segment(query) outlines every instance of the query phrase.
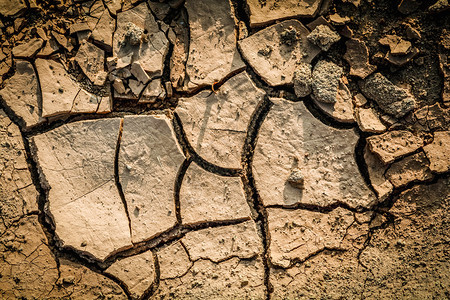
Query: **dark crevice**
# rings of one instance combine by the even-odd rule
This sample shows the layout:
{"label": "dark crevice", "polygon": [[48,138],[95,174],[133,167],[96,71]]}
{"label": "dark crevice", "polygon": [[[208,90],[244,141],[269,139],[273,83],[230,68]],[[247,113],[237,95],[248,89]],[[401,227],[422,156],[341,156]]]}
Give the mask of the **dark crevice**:
{"label": "dark crevice", "polygon": [[252,167],[253,156],[256,145],[258,133],[260,128],[272,105],[267,96],[266,96],[263,101],[259,103],[251,120],[243,148],[241,161],[244,172],[241,177],[244,185],[246,199],[252,211],[255,215],[253,218],[255,222],[262,241],[263,249],[263,253],[262,257],[264,269],[265,298],[269,300],[273,289],[272,285],[270,283],[270,260],[269,255],[270,237],[268,227],[268,218],[266,209],[264,206],[256,188],[255,180],[253,176]]}
{"label": "dark crevice", "polygon": [[334,253],[339,252],[343,253],[349,250],[337,247],[325,247],[309,254],[304,258],[303,259],[295,258],[291,259],[288,267],[282,267],[277,265],[273,265],[274,270],[275,269],[289,269],[293,267],[295,265],[304,263],[311,259],[312,259],[322,254],[323,253],[332,252]]}
{"label": "dark crevice", "polygon": [[364,154],[367,143],[366,138],[368,136],[357,128],[355,130],[358,132],[359,136],[357,143],[355,147],[354,155],[355,161],[359,170],[360,173],[364,180],[364,181],[374,195],[377,195],[376,191],[372,185],[369,173],[367,164],[364,157]]}
{"label": "dark crevice", "polygon": [[106,258],[103,262],[99,261],[96,263],[104,269],[114,263],[117,259],[136,255],[161,246],[171,243],[184,237],[186,233],[200,230],[208,228],[212,228],[240,224],[249,220],[249,218],[240,218],[240,219],[217,221],[202,222],[194,224],[185,224],[181,225],[179,224],[168,230],[147,241],[136,243],[130,248],[120,251],[118,251],[112,255]]}
{"label": "dark crevice", "polygon": [[159,259],[155,250],[151,249],[154,262],[155,277],[154,280],[148,289],[144,292],[140,298],[140,300],[146,300],[148,299],[158,290],[160,282],[160,270]]}
{"label": "dark crevice", "polygon": [[126,200],[120,180],[119,173],[119,161],[120,147],[122,138],[123,130],[124,119],[120,119],[120,125],[117,140],[114,159],[114,178],[115,184],[122,202],[126,216],[127,216],[130,236],[132,236],[132,232],[131,219],[129,213],[128,204]]}
{"label": "dark crevice", "polygon": [[178,115],[174,112],[174,117],[172,121],[173,126],[177,140],[182,149],[185,156],[191,158],[194,162],[207,171],[221,176],[232,177],[239,177],[243,171],[239,169],[228,168],[224,168],[211,163],[207,161],[197,154],[187,139],[182,124],[181,120]]}
{"label": "dark crevice", "polygon": [[190,165],[192,161],[191,158],[188,158],[184,160],[182,164],[179,168],[178,173],[176,177],[174,189],[174,198],[176,214],[177,224],[181,224],[182,222],[181,211],[180,196],[180,192],[183,180],[186,172]]}

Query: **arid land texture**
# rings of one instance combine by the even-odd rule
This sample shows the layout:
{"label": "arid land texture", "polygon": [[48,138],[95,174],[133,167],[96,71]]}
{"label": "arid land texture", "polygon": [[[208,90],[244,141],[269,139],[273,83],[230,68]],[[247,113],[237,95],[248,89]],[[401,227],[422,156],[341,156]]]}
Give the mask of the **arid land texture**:
{"label": "arid land texture", "polygon": [[137,0],[0,0],[0,299],[450,299],[450,148],[450,6],[448,1],[391,0]]}

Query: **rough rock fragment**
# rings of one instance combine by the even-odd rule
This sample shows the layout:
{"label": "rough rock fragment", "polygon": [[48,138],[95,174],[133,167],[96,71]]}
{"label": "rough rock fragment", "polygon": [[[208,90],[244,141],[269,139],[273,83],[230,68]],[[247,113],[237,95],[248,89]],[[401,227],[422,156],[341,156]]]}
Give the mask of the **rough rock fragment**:
{"label": "rough rock fragment", "polygon": [[81,68],[84,73],[89,79],[92,82],[96,81],[99,72],[104,70],[104,59],[105,55],[103,50],[88,42],[82,42],[80,47],[75,57],[75,60]]}
{"label": "rough rock fragment", "polygon": [[102,46],[108,51],[111,51],[113,42],[113,34],[115,30],[115,25],[116,21],[112,18],[106,9],[102,13],[100,18],[93,29],[91,37],[96,42]]}
{"label": "rough rock fragment", "polygon": [[310,64],[303,63],[299,65],[298,65],[296,71],[295,69],[293,80],[295,93],[297,97],[305,97],[309,95],[312,91],[311,84],[312,86],[312,72],[311,70],[312,68]]}
{"label": "rough rock fragment", "polygon": [[318,25],[307,37],[307,39],[311,42],[316,45],[324,51],[328,51],[333,44],[340,40],[340,36],[328,26],[326,25]]}
{"label": "rough rock fragment", "polygon": [[265,294],[264,281],[264,268],[261,259],[243,260],[236,257],[219,263],[215,263],[208,260],[200,260],[195,262],[188,272],[179,278],[169,279],[161,281],[159,287],[154,296],[155,299],[165,299],[169,298],[176,299],[199,299],[203,300],[212,299],[264,299]]}
{"label": "rough rock fragment", "polygon": [[73,107],[72,105],[71,113],[96,113],[100,102],[101,102],[101,97],[90,93],[82,89],[80,89],[80,90],[75,98],[73,102]]}
{"label": "rough rock fragment", "polygon": [[357,107],[361,107],[365,105],[367,103],[367,99],[360,93],[356,94],[353,98],[354,105]]}
{"label": "rough rock fragment", "polygon": [[450,69],[448,61],[450,60],[448,55],[444,54],[439,54],[439,60],[440,70],[443,77],[443,81],[442,96],[443,102],[446,106],[450,106]]}
{"label": "rough rock fragment", "polygon": [[[347,123],[353,123],[355,120],[353,106],[352,96],[348,87],[344,84],[342,79],[339,79],[339,86],[335,98],[335,103],[325,103],[315,100],[318,99],[314,96],[312,97],[318,106],[323,112],[336,120],[340,122]],[[320,95],[324,95],[321,92]]]}
{"label": "rough rock fragment", "polygon": [[116,78],[113,83],[113,86],[115,90],[116,91],[121,94],[124,94],[126,91],[125,87],[122,80],[118,78]]}
{"label": "rough rock fragment", "polygon": [[20,217],[23,215],[38,210],[37,201],[38,194],[32,180],[26,160],[26,153],[21,134],[18,127],[7,117],[3,110],[0,110],[0,179],[0,206],[0,210],[2,222],[0,222],[0,233],[4,232],[4,226],[8,227],[11,221]]}
{"label": "rough rock fragment", "polygon": [[360,83],[360,88],[365,96],[375,101],[383,111],[395,117],[400,118],[404,116],[409,112],[415,108],[415,98],[405,89],[398,87],[391,82],[379,73],[375,73]]}
{"label": "rough rock fragment", "polygon": [[450,9],[450,4],[448,0],[437,0],[435,3],[428,8],[428,11],[434,13],[438,13],[443,12],[449,9]]}
{"label": "rough rock fragment", "polygon": [[159,99],[164,99],[166,96],[166,92],[164,88],[161,83],[161,79],[159,78],[151,81],[145,88],[139,100],[139,103],[153,103],[157,101]]}
{"label": "rough rock fragment", "polygon": [[265,1],[253,0],[246,1],[250,11],[250,24],[252,27],[261,26],[272,22],[278,20],[296,17],[314,17],[317,13],[323,0],[303,1],[292,1],[294,0],[283,1],[282,6],[275,0],[267,0]]}
{"label": "rough rock fragment", "polygon": [[37,54],[37,53],[42,47],[44,43],[44,41],[43,40],[39,38],[35,38],[26,43],[15,46],[12,51],[14,57],[19,58],[30,58]]}
{"label": "rough rock fragment", "polygon": [[120,119],[116,118],[75,122],[67,124],[32,138],[34,153],[41,177],[41,182],[48,191],[49,210],[55,223],[55,231],[60,240],[61,246],[67,246],[90,253],[99,259],[103,259],[113,252],[131,244],[128,220],[118,191],[114,182],[114,161],[116,145],[120,126]]}
{"label": "rough rock fragment", "polygon": [[312,89],[314,97],[317,101],[325,103],[335,103],[338,92],[340,81],[343,71],[343,69],[334,63],[322,60],[318,62],[315,66],[313,70],[312,77]]}
{"label": "rough rock fragment", "polygon": [[440,105],[440,103],[435,103],[434,105],[426,106],[414,112],[416,118],[420,125],[424,126],[427,130],[432,131],[442,131],[449,130],[450,124],[450,108],[445,108]]}
{"label": "rough rock fragment", "polygon": [[41,117],[42,110],[38,80],[33,67],[29,62],[21,60],[15,60],[16,73],[9,79],[5,83],[5,87],[0,92],[0,97],[9,108],[13,110],[15,114],[23,120],[25,129],[29,129],[29,128],[45,121],[45,119]]}
{"label": "rough rock fragment", "polygon": [[438,132],[434,132],[434,139],[432,143],[427,145],[423,148],[427,156],[430,161],[430,168],[432,172],[442,173],[446,172],[450,170],[450,153],[449,149],[450,145],[450,131],[440,131]]}
{"label": "rough rock fragment", "polygon": [[112,110],[113,105],[112,104],[112,97],[110,96],[106,96],[108,97],[102,97],[97,109],[97,114],[103,114],[110,113]]}
{"label": "rough rock fragment", "polygon": [[194,163],[191,163],[184,177],[180,193],[180,204],[182,224],[191,224],[204,222],[230,220],[248,218],[251,216],[250,210],[245,197],[242,183],[239,177],[225,177],[210,173],[202,169]]}
{"label": "rough rock fragment", "polygon": [[386,172],[386,176],[389,180],[396,188],[399,187],[404,186],[411,182],[416,181],[424,181],[432,178],[433,177],[429,168],[429,162],[427,158],[423,152],[420,152],[413,155],[409,156],[398,162],[393,163]]}
{"label": "rough rock fragment", "polygon": [[421,34],[420,34],[419,30],[413,28],[410,24],[406,24],[405,27],[406,34],[408,39],[419,40],[421,38]]}
{"label": "rough rock fragment", "polygon": [[24,0],[6,0],[0,2],[0,14],[4,16],[5,17],[11,17],[20,15],[26,10],[27,6]]}
{"label": "rough rock fragment", "polygon": [[378,133],[382,133],[386,130],[386,126],[381,122],[378,116],[375,112],[373,108],[362,108],[360,107],[356,109],[356,120],[360,129],[364,132]]}
{"label": "rough rock fragment", "polygon": [[371,152],[367,146],[366,146],[364,150],[364,159],[367,166],[368,173],[370,180],[372,186],[376,193],[378,198],[383,201],[391,194],[393,190],[393,186],[391,182],[386,179],[384,175],[389,165],[385,165],[376,155]]}
{"label": "rough rock fragment", "polygon": [[185,4],[189,16],[190,38],[189,52],[186,67],[186,74],[189,80],[188,85],[188,89],[195,89],[202,86],[211,85],[225,78],[226,76],[244,68],[245,66],[236,47],[235,23],[230,2],[226,0],[218,2],[214,0],[203,1],[187,0]]}
{"label": "rough rock fragment", "polygon": [[162,280],[179,277],[183,276],[189,270],[193,263],[190,261],[189,256],[181,242],[178,241],[162,248],[158,250],[157,255],[160,268],[160,279]]}
{"label": "rough rock fragment", "polygon": [[328,213],[315,212],[304,210],[284,210],[286,209],[268,208],[268,223],[269,233],[271,237],[270,250],[270,257],[273,264],[286,268],[290,266],[295,261],[303,261],[312,255],[325,249],[331,249],[342,248],[341,243],[345,236],[347,228],[353,223],[354,219],[352,212],[342,208],[337,208]]}
{"label": "rough rock fragment", "polygon": [[36,68],[39,76],[42,93],[42,117],[49,117],[69,113],[72,107],[73,101],[81,88],[74,82],[61,64],[52,60],[36,59]]}
{"label": "rough rock fragment", "polygon": [[358,39],[351,39],[346,42],[346,52],[343,57],[349,63],[350,67],[350,75],[358,76],[363,79],[375,71],[377,67],[369,63],[369,53],[367,47],[364,42]]}
{"label": "rough rock fragment", "polygon": [[70,35],[71,35],[84,31],[90,31],[90,28],[88,24],[84,22],[80,22],[82,23],[76,23],[71,25],[70,28]]}
{"label": "rough rock fragment", "polygon": [[[198,154],[211,163],[228,168],[241,168],[241,152],[247,132],[247,128],[256,105],[264,98],[265,92],[255,86],[246,72],[243,72],[233,77],[224,83],[216,93],[212,93],[208,91],[203,91],[192,97],[186,98],[181,98],[175,111],[181,119],[186,136],[191,145]],[[243,101],[243,95],[245,95],[245,101]]]}
{"label": "rough rock fragment", "polygon": [[148,9],[145,2],[131,9],[117,14],[117,28],[114,34],[113,47],[113,54],[120,59],[128,56],[132,57],[130,63],[138,61],[144,70],[153,76],[158,76],[162,75],[163,64],[169,48],[169,43],[164,33],[160,29],[152,14]]}
{"label": "rough rock fragment", "polygon": [[311,63],[315,56],[320,52],[320,48],[311,43],[306,37],[310,34],[309,30],[296,20],[287,20],[264,29],[238,42],[241,51],[244,58],[257,73],[269,84],[273,86],[293,83],[293,76],[298,64],[303,63]]}
{"label": "rough rock fragment", "polygon": [[124,118],[123,130],[119,153],[119,178],[128,207],[129,215],[131,222],[132,240],[136,243],[153,237],[174,226],[176,222],[174,195],[174,185],[178,170],[184,159],[182,152],[178,146],[170,121],[166,116],[161,115],[157,116],[128,116]]}
{"label": "rough rock fragment", "polygon": [[419,54],[419,50],[415,47],[413,47],[407,54],[403,55],[396,56],[394,55],[390,52],[387,53],[386,58],[389,62],[397,66],[402,66],[410,61]]}
{"label": "rough rock fragment", "polygon": [[408,131],[404,130],[396,130],[387,132],[381,135],[372,136],[366,139],[370,150],[371,151],[378,155],[385,164],[390,163],[400,157],[410,153],[422,147],[423,143],[423,139],[415,135]]}
{"label": "rough rock fragment", "polygon": [[[359,137],[351,130],[340,130],[327,126],[313,116],[306,108],[302,102],[293,103],[282,99],[270,99],[274,103],[262,125],[260,130],[253,161],[253,173],[256,185],[264,205],[283,205],[290,206],[299,203],[326,206],[337,202],[343,202],[352,207],[369,207],[376,203],[375,196],[366,185],[360,173],[354,158],[354,149]],[[287,180],[295,168],[302,171],[304,175],[304,189],[294,188]]]}
{"label": "rough rock fragment", "polygon": [[156,277],[155,265],[152,251],[148,251],[143,253],[139,254],[119,260],[114,263],[108,268],[105,271],[125,283],[133,298],[138,299],[150,288]]}
{"label": "rough rock fragment", "polygon": [[55,38],[51,38],[49,39],[48,39],[41,50],[37,53],[36,57],[39,58],[45,58],[50,56],[54,54],[59,50],[59,47],[54,39]]}
{"label": "rough rock fragment", "polygon": [[57,42],[60,46],[64,47],[67,51],[71,52],[73,49],[74,48],[70,41],[65,37],[66,36],[55,31],[52,31],[51,33],[53,37]]}
{"label": "rough rock fragment", "polygon": [[254,221],[246,221],[244,223],[200,230],[187,233],[182,241],[188,252],[191,260],[195,261],[199,259],[207,259],[216,262],[224,261],[233,257],[238,257],[241,259],[250,259],[262,253],[262,243],[261,239],[258,235]]}
{"label": "rough rock fragment", "polygon": [[139,62],[135,62],[131,65],[131,69],[130,70],[134,77],[135,76],[141,83],[146,84],[150,79],[150,78],[147,74],[142,67]]}
{"label": "rough rock fragment", "polygon": [[391,47],[391,54],[394,55],[404,55],[410,52],[411,44],[409,41],[407,41],[400,39],[398,43],[393,47]]}
{"label": "rough rock fragment", "polygon": [[411,13],[417,10],[419,7],[421,3],[421,1],[419,0],[401,0],[401,1],[398,5],[398,9],[401,13],[406,15]]}
{"label": "rough rock fragment", "polygon": [[344,17],[343,17],[337,13],[333,14],[332,13],[329,17],[331,23],[335,25],[343,25],[349,22],[350,20],[350,18],[346,16]]}

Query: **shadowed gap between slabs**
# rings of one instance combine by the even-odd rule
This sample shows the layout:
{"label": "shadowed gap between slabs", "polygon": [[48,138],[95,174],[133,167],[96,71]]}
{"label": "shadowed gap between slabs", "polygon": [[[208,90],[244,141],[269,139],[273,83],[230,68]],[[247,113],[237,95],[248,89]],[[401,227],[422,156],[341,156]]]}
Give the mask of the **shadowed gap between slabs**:
{"label": "shadowed gap between slabs", "polygon": [[241,178],[244,186],[246,198],[252,212],[257,215],[254,218],[263,246],[263,253],[262,257],[264,269],[265,298],[269,299],[273,289],[270,283],[269,251],[270,239],[268,228],[267,212],[262,202],[258,193],[252,171],[252,164],[254,152],[256,145],[259,130],[264,120],[273,104],[269,100],[266,95],[258,105],[251,119],[243,148],[241,160],[243,171]]}

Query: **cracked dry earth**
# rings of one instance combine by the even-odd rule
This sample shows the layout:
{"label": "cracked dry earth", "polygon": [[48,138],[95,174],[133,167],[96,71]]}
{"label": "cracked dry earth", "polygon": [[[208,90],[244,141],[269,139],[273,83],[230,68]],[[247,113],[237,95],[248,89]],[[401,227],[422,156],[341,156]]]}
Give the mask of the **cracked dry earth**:
{"label": "cracked dry earth", "polygon": [[450,168],[449,93],[450,22],[448,1],[297,0],[169,0],[165,1],[101,0],[0,0],[0,299],[446,299],[450,297],[449,173]]}

